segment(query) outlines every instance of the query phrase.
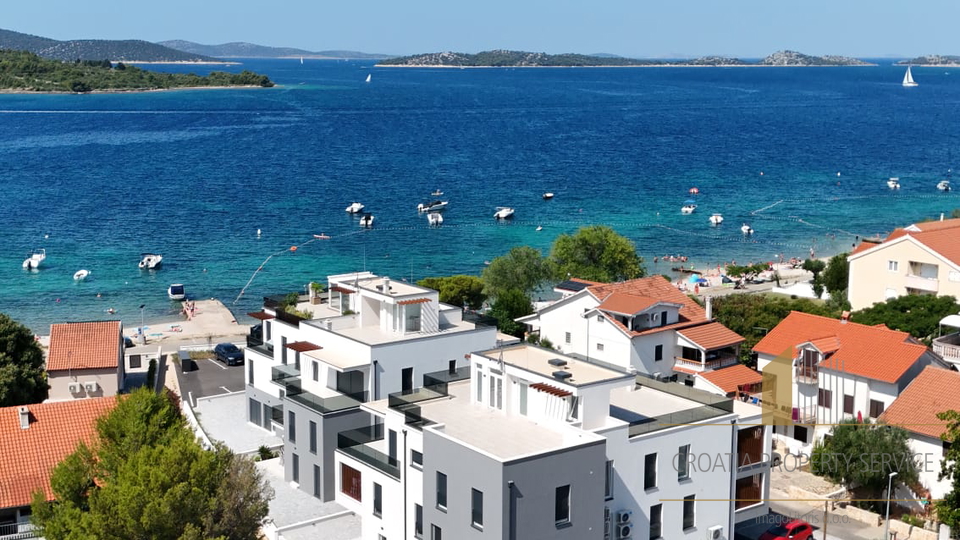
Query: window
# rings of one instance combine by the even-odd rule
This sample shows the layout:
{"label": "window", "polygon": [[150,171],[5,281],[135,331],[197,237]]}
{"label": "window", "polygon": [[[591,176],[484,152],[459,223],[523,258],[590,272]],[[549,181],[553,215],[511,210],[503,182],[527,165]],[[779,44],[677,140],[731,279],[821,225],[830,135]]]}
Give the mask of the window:
{"label": "window", "polygon": [[949,271],[948,278],[949,282],[960,282],[960,272],[954,271]]}
{"label": "window", "polygon": [[569,523],[571,519],[570,514],[570,507],[571,485],[565,485],[556,488],[555,495],[555,521],[558,526]]}
{"label": "window", "polygon": [[597,317],[597,322],[601,323],[605,320],[603,315],[598,314]]}
{"label": "window", "polygon": [[794,425],[794,439],[804,443],[808,442],[808,438],[809,434],[808,432],[808,428],[804,426]]}
{"label": "window", "polygon": [[281,336],[281,363],[285,365],[287,364],[287,339],[285,336]]}
{"label": "window", "polygon": [[422,469],[423,461],[423,454],[416,450],[411,450],[411,466],[417,469]]}
{"label": "window", "polygon": [[490,392],[488,405],[493,408],[502,409],[502,394],[503,378],[498,376],[489,376],[489,390]]}
{"label": "window", "polygon": [[250,422],[258,426],[262,426],[261,413],[261,406],[260,402],[251,398],[249,401],[249,422]]}
{"label": "window", "polygon": [[884,406],[883,402],[871,399],[869,402],[869,411],[870,417],[876,419],[882,414],[884,410]]}
{"label": "window", "polygon": [[832,403],[832,391],[821,388],[818,391],[818,405],[826,409],[831,409]]}
{"label": "window", "polygon": [[248,384],[253,385],[254,383],[254,364],[252,359],[244,358],[248,366]]}
{"label": "window", "polygon": [[[141,368],[141,355],[130,355],[129,360],[130,368]],[[569,336],[569,332],[567,335]]]}
{"label": "window", "polygon": [[360,472],[345,464],[341,463],[341,492],[348,496],[358,501],[362,501],[361,494],[362,477]]}
{"label": "window", "polygon": [[897,272],[898,270],[898,261],[890,260],[888,262],[888,271],[893,272]]}
{"label": "window", "polygon": [[313,465],[313,493],[314,497],[321,498],[321,485],[322,481],[321,476],[321,468],[317,465]]}
{"label": "window", "polygon": [[317,424],[313,421],[309,421],[309,451],[313,454],[317,454]]}
{"label": "window", "polygon": [[571,342],[571,334],[570,332],[566,332],[565,335],[565,342],[566,344],[570,344]]}
{"label": "window", "polygon": [[373,483],[373,490],[374,494],[373,503],[373,515],[376,517],[382,517],[382,486],[377,483]]}
{"label": "window", "polygon": [[519,385],[519,413],[522,415],[527,415],[528,399],[528,383],[522,381]]}
{"label": "window", "polygon": [[605,490],[604,492],[606,500],[611,500],[614,496],[614,463],[611,459],[606,462],[605,477]]}
{"label": "window", "polygon": [[682,527],[684,531],[695,526],[695,495],[691,495],[684,497],[683,506]]}
{"label": "window", "polygon": [[844,399],[843,412],[846,414],[854,414],[854,396],[848,395],[844,395]]}
{"label": "window", "polygon": [[316,361],[312,361],[312,380],[316,382],[318,382],[319,378],[319,363]]}
{"label": "window", "polygon": [[415,538],[419,539],[423,539],[423,508],[420,504],[415,504],[414,536]]}
{"label": "window", "polygon": [[604,344],[602,343],[596,343],[596,350],[599,351],[603,351],[604,349]]}
{"label": "window", "polygon": [[679,447],[678,451],[677,460],[678,480],[683,480],[689,478],[689,467],[690,445],[684,445]]}
{"label": "window", "polygon": [[650,507],[650,532],[649,536],[650,540],[656,540],[661,537],[662,525],[662,504],[657,504]]}
{"label": "window", "polygon": [[483,493],[476,489],[471,489],[471,521],[473,526],[482,530],[483,526]]}
{"label": "window", "polygon": [[736,480],[735,495],[735,509],[738,510],[760,503],[762,495],[762,474],[756,474],[752,476],[741,478]]}
{"label": "window", "polygon": [[292,481],[295,483],[299,483],[299,456],[295,452],[292,456]]}
{"label": "window", "polygon": [[444,473],[438,472],[436,474],[436,505],[438,509],[446,510],[447,504],[447,477]]}
{"label": "window", "polygon": [[652,489],[657,487],[657,453],[652,453],[645,456],[644,465],[644,489],[647,490]]}
{"label": "window", "polygon": [[483,399],[483,380],[484,376],[483,373],[478,370],[477,377],[476,400],[478,403],[482,403]]}
{"label": "window", "polygon": [[288,421],[287,425],[288,435],[288,440],[291,442],[296,442],[296,416],[294,411],[288,411]]}
{"label": "window", "polygon": [[442,530],[439,526],[435,525],[431,525],[431,540],[442,540]]}
{"label": "window", "polygon": [[661,361],[663,358],[663,346],[664,345],[660,344],[655,346],[655,351],[654,360],[657,361]]}

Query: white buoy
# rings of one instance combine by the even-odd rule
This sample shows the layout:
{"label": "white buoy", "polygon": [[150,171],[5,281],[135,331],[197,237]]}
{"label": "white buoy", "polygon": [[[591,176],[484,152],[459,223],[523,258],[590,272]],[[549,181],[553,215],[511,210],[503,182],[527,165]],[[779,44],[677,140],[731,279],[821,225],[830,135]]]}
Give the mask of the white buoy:
{"label": "white buoy", "polygon": [[257,231],[257,236],[260,237],[261,235],[261,229],[258,228]]}
{"label": "white buoy", "polygon": [[764,174],[764,172],[762,171],[760,171],[760,176],[763,176]]}
{"label": "white buoy", "polygon": [[840,177],[841,175],[841,173],[839,172],[837,172],[837,176]]}

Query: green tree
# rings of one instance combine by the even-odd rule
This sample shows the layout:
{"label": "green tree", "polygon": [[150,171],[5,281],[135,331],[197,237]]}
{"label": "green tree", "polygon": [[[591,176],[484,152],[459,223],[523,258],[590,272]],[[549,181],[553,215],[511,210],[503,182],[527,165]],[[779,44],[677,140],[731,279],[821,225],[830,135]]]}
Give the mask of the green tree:
{"label": "green tree", "polygon": [[517,289],[510,289],[497,296],[491,308],[490,314],[498,321],[498,329],[502,332],[518,337],[522,337],[526,326],[515,321],[515,319],[533,313],[533,307],[529,298],[525,293]]}
{"label": "green tree", "polygon": [[826,291],[830,293],[831,297],[835,297],[839,296],[845,298],[849,280],[849,264],[847,260],[848,253],[841,253],[831,258],[821,276],[822,283]]}
{"label": "green tree", "polygon": [[606,226],[596,225],[581,228],[573,235],[562,234],[554,241],[549,258],[553,266],[555,278],[559,280],[575,277],[588,280],[604,282],[620,281],[642,277],[646,274],[643,260],[637,253],[633,242]]}
{"label": "green tree", "polygon": [[519,290],[527,296],[550,277],[549,265],[538,249],[526,246],[520,246],[513,248],[505,254],[492,260],[490,265],[483,270],[481,277],[484,284],[484,292],[491,297],[497,297],[508,290]]}
{"label": "green tree", "polygon": [[960,412],[952,410],[942,412],[937,415],[938,419],[946,422],[946,430],[940,437],[946,441],[952,443],[945,452],[941,464],[941,471],[938,479],[942,480],[946,478],[951,481],[951,489],[936,505],[937,515],[941,522],[945,523],[953,529],[960,527],[960,464],[960,444],[955,443],[960,440]]}
{"label": "green tree", "polygon": [[118,398],[116,408],[97,422],[97,439],[91,448],[83,445],[54,468],[51,479],[55,502],[46,502],[43,492],[34,493],[33,522],[41,528],[43,536],[51,540],[90,538],[113,540],[144,538],[163,540],[192,540],[220,538],[227,540],[254,540],[258,538],[260,524],[266,516],[272,491],[250,461],[219,445],[210,451],[202,448],[167,396],[141,389],[124,398]]}
{"label": "green tree", "polygon": [[909,485],[915,485],[919,477],[918,467],[908,441],[908,433],[900,427],[872,423],[868,420],[862,424],[854,420],[846,420],[835,426],[830,437],[825,439],[821,447],[811,458],[811,469],[814,473],[847,486],[858,485],[870,499],[879,499],[887,485],[890,472],[897,472],[897,482]]}
{"label": "green tree", "polygon": [[0,314],[0,407],[6,407],[41,402],[48,398],[48,390],[43,353],[30,330],[4,314]]}
{"label": "green tree", "polygon": [[859,311],[854,312],[851,316],[852,321],[867,325],[883,324],[892,329],[906,332],[929,346],[939,329],[939,321],[946,316],[960,312],[960,305],[953,296],[914,295],[907,295],[890,299]]}
{"label": "green tree", "polygon": [[418,285],[439,291],[439,301],[461,307],[467,307],[474,310],[480,309],[487,297],[483,292],[484,284],[482,280],[476,276],[462,275],[456,275],[445,277],[430,277],[418,281]]}

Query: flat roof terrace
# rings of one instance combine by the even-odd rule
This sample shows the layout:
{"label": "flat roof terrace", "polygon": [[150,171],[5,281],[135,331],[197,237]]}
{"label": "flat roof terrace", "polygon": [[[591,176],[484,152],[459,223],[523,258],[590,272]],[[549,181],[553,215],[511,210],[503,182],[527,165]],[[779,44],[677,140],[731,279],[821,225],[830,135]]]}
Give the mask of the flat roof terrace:
{"label": "flat roof terrace", "polygon": [[[358,326],[327,330],[322,319],[312,319],[301,323],[320,328],[325,330],[368,345],[378,345],[439,336],[449,334],[471,331],[483,326],[470,322],[460,321],[455,323],[441,325],[438,332],[409,332],[405,334],[383,330],[378,326]],[[319,345],[323,346],[322,341]]]}
{"label": "flat roof terrace", "polygon": [[[484,351],[478,354],[493,360],[498,360],[502,356],[504,363],[541,375],[548,378],[553,378],[553,373],[559,371],[565,371],[573,374],[563,383],[573,386],[587,385],[596,383],[631,379],[635,376],[627,372],[594,364],[565,355],[557,351],[522,343],[516,345]],[[561,366],[549,363],[553,360],[559,360],[567,363]]]}
{"label": "flat roof terrace", "polygon": [[734,400],[724,397],[670,382],[651,380],[639,376],[637,387],[616,389],[610,392],[610,416],[629,424],[631,437],[670,428],[700,423],[708,423],[712,420],[732,414],[734,409]]}

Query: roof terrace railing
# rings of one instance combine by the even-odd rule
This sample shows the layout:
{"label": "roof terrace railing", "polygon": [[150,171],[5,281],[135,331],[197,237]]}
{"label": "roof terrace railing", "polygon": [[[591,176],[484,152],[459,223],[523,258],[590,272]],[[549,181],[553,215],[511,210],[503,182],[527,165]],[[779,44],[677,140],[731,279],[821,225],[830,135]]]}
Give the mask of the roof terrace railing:
{"label": "roof terrace railing", "polygon": [[630,423],[628,430],[629,438],[669,428],[698,423],[729,414],[733,412],[733,399],[672,382],[659,380],[644,374],[638,374],[636,384],[699,403],[701,406],[662,415],[652,418],[647,418]]}
{"label": "roof terrace railing", "polygon": [[411,391],[388,394],[388,406],[405,414],[405,423],[410,426],[420,428],[433,422],[423,417],[421,413],[421,409],[417,404],[421,402],[449,396],[448,389],[448,383],[470,379],[470,366],[463,366],[454,370],[446,370],[423,374],[424,385],[420,388]]}
{"label": "roof terrace railing", "polygon": [[376,424],[371,426],[345,431],[338,434],[337,448],[344,453],[385,473],[399,480],[399,462],[397,458],[391,457],[372,447],[370,443],[384,440],[384,433],[383,424]]}

